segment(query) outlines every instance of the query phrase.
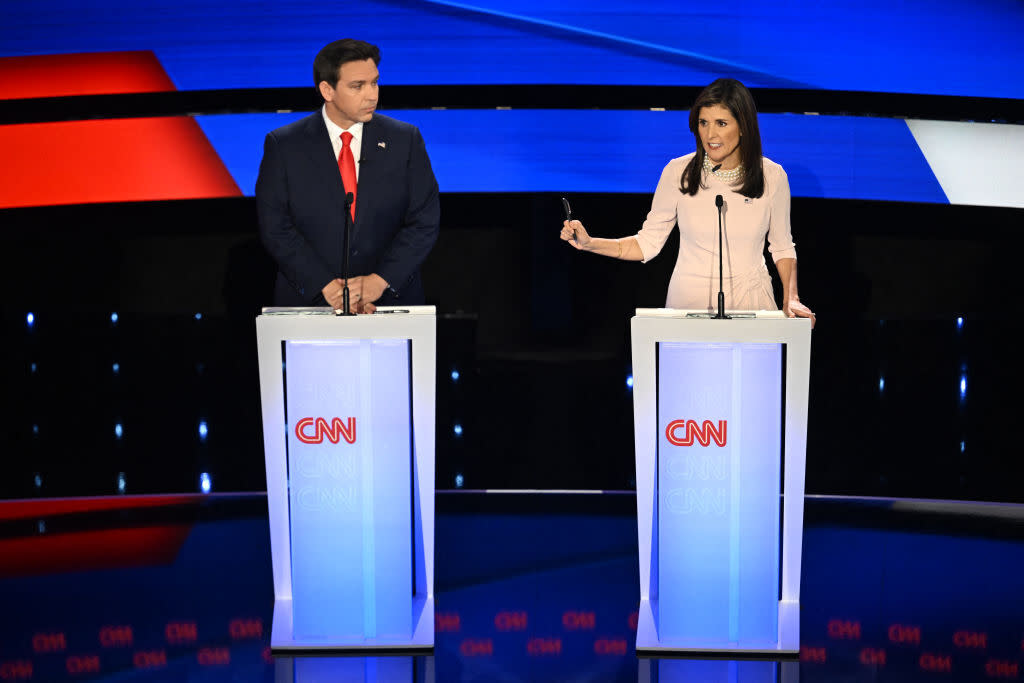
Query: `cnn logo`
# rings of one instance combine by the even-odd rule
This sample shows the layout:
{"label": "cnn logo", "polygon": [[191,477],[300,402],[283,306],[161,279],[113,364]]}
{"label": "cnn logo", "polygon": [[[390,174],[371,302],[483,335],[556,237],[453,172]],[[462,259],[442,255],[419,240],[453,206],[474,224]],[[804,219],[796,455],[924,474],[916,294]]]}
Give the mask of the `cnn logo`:
{"label": "cnn logo", "polygon": [[332,443],[337,444],[343,439],[350,444],[356,443],[356,417],[350,417],[345,421],[337,417],[332,418],[330,424],[325,418],[304,417],[297,422],[295,428],[295,436],[304,444],[322,444],[325,438]]}
{"label": "cnn logo", "polygon": [[705,420],[699,426],[696,420],[685,420],[679,419],[671,422],[666,427],[665,436],[671,445],[686,447],[692,446],[695,441],[704,447],[708,447],[713,440],[718,447],[724,447],[727,442],[727,420],[719,420],[717,429],[711,420]]}

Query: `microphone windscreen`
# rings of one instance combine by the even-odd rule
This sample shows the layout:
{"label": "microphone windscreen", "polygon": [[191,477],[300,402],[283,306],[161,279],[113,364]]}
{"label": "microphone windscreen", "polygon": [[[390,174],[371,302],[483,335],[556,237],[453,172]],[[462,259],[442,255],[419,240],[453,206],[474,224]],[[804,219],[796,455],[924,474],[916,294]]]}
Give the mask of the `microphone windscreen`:
{"label": "microphone windscreen", "polygon": [[716,195],[715,202],[717,207],[720,208],[722,207],[724,203],[723,196],[721,195]]}

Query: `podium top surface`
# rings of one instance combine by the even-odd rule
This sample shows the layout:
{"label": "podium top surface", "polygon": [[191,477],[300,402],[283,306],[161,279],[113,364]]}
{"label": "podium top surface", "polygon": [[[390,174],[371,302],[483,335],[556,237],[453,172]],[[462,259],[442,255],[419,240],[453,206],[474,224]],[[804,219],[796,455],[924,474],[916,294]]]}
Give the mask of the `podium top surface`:
{"label": "podium top surface", "polygon": [[[334,317],[337,315],[331,307],[327,306],[320,307],[263,307],[260,315],[273,316],[330,316]],[[402,315],[436,315],[436,306],[422,305],[424,306],[379,306],[373,315],[395,314]]]}
{"label": "podium top surface", "polygon": [[631,327],[634,347],[638,342],[642,348],[647,348],[651,342],[666,341],[695,341],[711,343],[791,343],[801,341],[810,344],[812,322],[810,318],[789,318],[781,311],[771,311],[727,310],[728,320],[717,319],[706,310],[693,310],[654,308],[638,308],[631,322]]}
{"label": "podium top surface", "polygon": [[[716,313],[710,313],[705,309],[680,309],[658,308],[637,308],[635,317],[664,318],[705,319],[713,319]],[[780,310],[732,310],[726,309],[726,315],[733,319],[763,319],[776,320],[787,319],[784,313]]]}

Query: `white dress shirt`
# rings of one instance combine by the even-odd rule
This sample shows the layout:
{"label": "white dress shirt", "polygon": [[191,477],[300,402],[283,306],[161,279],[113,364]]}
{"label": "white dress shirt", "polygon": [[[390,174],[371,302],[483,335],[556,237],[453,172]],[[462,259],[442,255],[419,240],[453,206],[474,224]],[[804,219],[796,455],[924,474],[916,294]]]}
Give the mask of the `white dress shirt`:
{"label": "white dress shirt", "polygon": [[[363,122],[357,122],[346,130],[354,136],[349,145],[355,162],[356,177],[358,182],[360,169],[361,153],[361,144],[363,128]],[[322,108],[322,115],[325,122],[332,145],[336,160],[339,156],[343,147],[341,138],[341,134],[346,131],[331,120],[326,112],[326,104]]]}

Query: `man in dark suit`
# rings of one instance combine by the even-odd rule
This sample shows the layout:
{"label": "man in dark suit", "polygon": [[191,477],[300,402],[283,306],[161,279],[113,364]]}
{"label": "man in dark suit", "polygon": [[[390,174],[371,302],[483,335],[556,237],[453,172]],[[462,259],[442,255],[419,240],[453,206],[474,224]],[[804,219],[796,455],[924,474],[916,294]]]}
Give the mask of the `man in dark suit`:
{"label": "man in dark suit", "polygon": [[424,296],[419,269],[436,240],[440,216],[438,188],[420,131],[414,126],[377,113],[379,49],[371,44],[346,38],[324,46],[314,61],[314,78],[324,102],[322,110],[267,134],[256,190],[261,239],[279,267],[274,297],[275,306],[329,305],[339,310],[342,303],[346,193],[353,194],[353,222],[349,272],[350,310],[369,314],[378,305],[422,305]]}

